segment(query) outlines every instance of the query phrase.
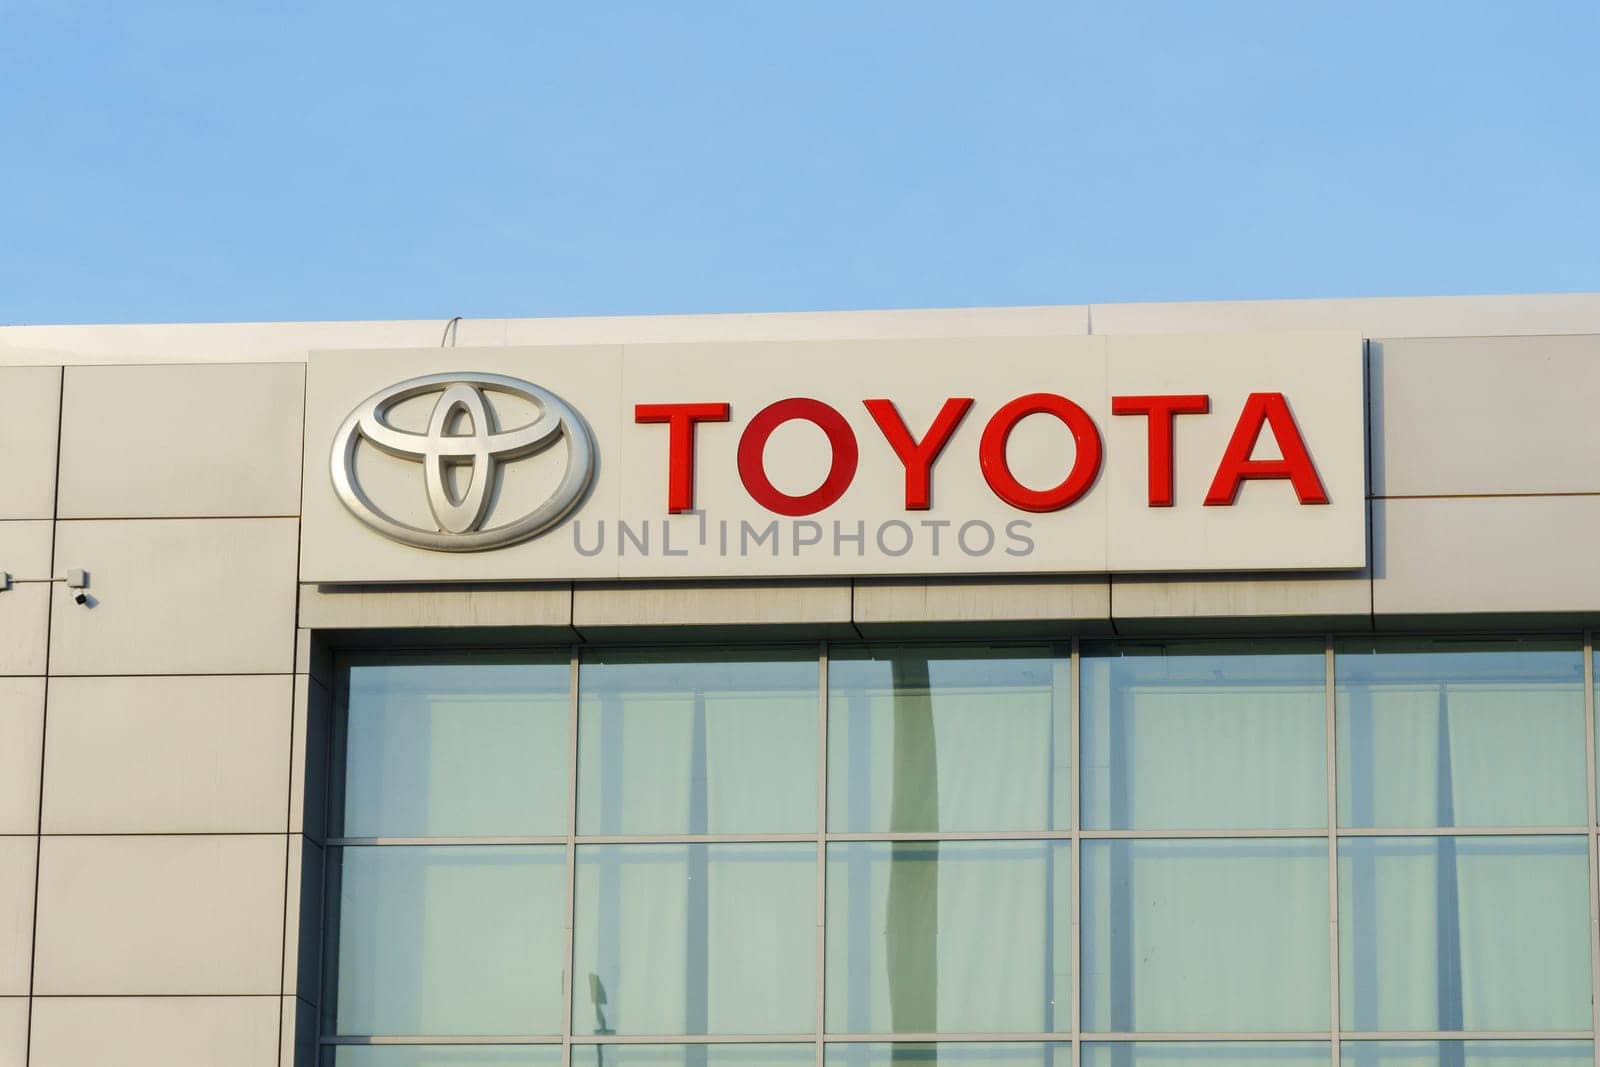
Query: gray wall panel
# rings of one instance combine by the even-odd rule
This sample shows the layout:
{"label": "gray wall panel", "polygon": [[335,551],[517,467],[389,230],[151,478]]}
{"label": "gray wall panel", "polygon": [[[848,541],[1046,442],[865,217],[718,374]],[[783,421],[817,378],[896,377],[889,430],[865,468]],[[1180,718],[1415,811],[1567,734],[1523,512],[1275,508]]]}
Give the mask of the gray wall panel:
{"label": "gray wall panel", "polygon": [[299,522],[294,519],[202,519],[194,520],[90,521],[60,522],[57,527],[56,569],[81,568],[89,570],[91,605],[76,605],[64,585],[57,586],[51,636],[51,673],[124,675],[145,674],[292,673],[295,638],[295,571]]}
{"label": "gray wall panel", "polygon": [[1600,492],[1600,422],[1593,415],[1600,406],[1600,335],[1551,337],[1454,338],[1373,341],[1370,346],[1372,492],[1379,496]]}
{"label": "gray wall panel", "polygon": [[285,863],[285,835],[189,835],[185,836],[46,837],[41,840],[34,988],[37,995],[176,995],[279,994],[281,972]]}
{"label": "gray wall panel", "polygon": [[1504,497],[1381,500],[1373,502],[1374,610],[1378,616],[1483,613],[1600,612],[1600,578],[1595,531],[1600,529],[1600,496]]}
{"label": "gray wall panel", "polygon": [[297,364],[72,367],[66,371],[62,403],[61,464],[58,516],[64,518],[296,515],[299,511],[304,367]]}
{"label": "gray wall panel", "polygon": [[43,828],[45,833],[235,833],[284,831],[288,796],[292,679],[289,675],[202,677],[63,677],[52,680],[44,765]]}

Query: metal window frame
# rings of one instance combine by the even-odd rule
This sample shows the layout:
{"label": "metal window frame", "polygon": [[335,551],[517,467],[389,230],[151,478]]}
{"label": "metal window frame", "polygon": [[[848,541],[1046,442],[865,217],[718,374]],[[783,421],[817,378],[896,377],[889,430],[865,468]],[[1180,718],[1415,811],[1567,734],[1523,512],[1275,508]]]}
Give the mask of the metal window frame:
{"label": "metal window frame", "polygon": [[[1592,1009],[1590,1029],[1566,1031],[1354,1031],[1342,1029],[1337,845],[1343,839],[1397,837],[1547,836],[1584,837],[1587,851],[1592,1006],[1600,996],[1600,806],[1597,802],[1596,707],[1593,630],[1582,630],[1587,826],[1347,827],[1338,825],[1336,632],[1323,633],[1326,805],[1324,827],[1175,830],[1094,830],[1081,826],[1081,639],[978,638],[942,640],[817,642],[818,689],[817,822],[815,833],[657,834],[580,835],[577,829],[579,716],[582,655],[592,647],[569,644],[568,809],[565,835],[429,837],[327,837],[324,848],[436,845],[469,846],[541,845],[565,848],[566,876],[561,1034],[531,1035],[339,1035],[322,1033],[330,1023],[326,994],[338,954],[325,948],[318,1011],[318,1051],[344,1046],[560,1046],[563,1067],[571,1067],[574,1046],[641,1045],[684,1046],[761,1044],[814,1048],[816,1067],[822,1067],[829,1045],[1022,1043],[1070,1046],[1072,1067],[1080,1067],[1083,1044],[1184,1043],[1326,1043],[1331,1067],[1340,1067],[1341,1044],[1351,1041],[1590,1041],[1596,1067],[1600,1056]],[[1081,843],[1098,840],[1237,840],[1256,838],[1325,839],[1327,848],[1330,1027],[1322,1031],[1268,1032],[1083,1032],[1081,1025]],[[1070,1029],[1052,1032],[828,1033],[826,1027],[827,848],[832,843],[899,841],[1058,841],[1070,843]],[[583,845],[765,844],[815,843],[816,907],[814,1028],[810,1034],[574,1034],[572,1024],[577,851]],[[1070,825],[1059,831],[829,832],[828,827],[828,727],[830,650],[833,645],[999,646],[1048,644],[1059,671],[1064,669],[1068,700]],[[345,664],[337,664],[333,688],[333,719],[345,714]],[[605,648],[712,648],[717,646],[687,642],[609,645]],[[322,908],[325,915],[331,862],[324,864]],[[1270,635],[1250,635],[1244,640],[1270,640]],[[326,946],[337,931],[323,930]],[[338,771],[327,767],[330,788]]]}

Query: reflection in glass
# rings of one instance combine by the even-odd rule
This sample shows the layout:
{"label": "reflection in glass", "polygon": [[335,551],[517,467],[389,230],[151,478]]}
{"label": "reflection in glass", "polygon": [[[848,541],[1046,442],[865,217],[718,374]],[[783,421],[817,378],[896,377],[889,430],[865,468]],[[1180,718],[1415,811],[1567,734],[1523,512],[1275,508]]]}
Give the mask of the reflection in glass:
{"label": "reflection in glass", "polygon": [[1336,654],[1339,824],[1352,827],[1583,826],[1587,817],[1584,706],[1582,653],[1574,642],[1378,641],[1342,642]]}
{"label": "reflection in glass", "polygon": [[1143,1042],[1129,1043],[1085,1042],[1080,1051],[1081,1067],[1316,1067],[1328,1065],[1332,1059],[1328,1043],[1234,1042]]}
{"label": "reflection in glass", "polygon": [[1525,1041],[1478,1040],[1455,1041],[1349,1041],[1341,1043],[1341,1063],[1348,1063],[1355,1067],[1592,1067],[1594,1049],[1588,1041],[1541,1040]]}
{"label": "reflection in glass", "polygon": [[844,1043],[826,1045],[825,1067],[888,1067],[901,1064],[930,1065],[960,1065],[964,1067],[1071,1067],[1072,1060],[1070,1043],[1008,1042],[942,1042],[938,1043]]}
{"label": "reflection in glass", "polygon": [[810,1034],[815,1030],[816,850],[813,844],[584,845],[577,852],[572,1025],[579,1034]]}
{"label": "reflection in glass", "polygon": [[565,849],[558,846],[428,846],[347,847],[329,852],[331,900],[336,909],[334,1022],[338,1034],[471,1035],[560,1034],[566,891]]}
{"label": "reflection in glass", "polygon": [[322,1062],[331,1063],[333,1067],[560,1067],[562,1060],[561,1045],[413,1045],[335,1046],[324,1049]]}
{"label": "reflection in glass", "polygon": [[584,659],[580,667],[579,832],[585,834],[807,833],[816,831],[819,669],[815,650],[695,652],[610,652]]}
{"label": "reflection in glass", "polygon": [[1326,826],[1326,665],[1321,643],[1189,643],[1182,644],[1090,645],[1083,649],[1081,722],[1084,827],[1096,829],[1264,829]]}
{"label": "reflection in glass", "polygon": [[648,1045],[621,1044],[572,1046],[572,1063],[577,1067],[810,1067],[815,1064],[815,1048],[812,1043],[790,1045],[768,1044]]}
{"label": "reflection in glass", "polygon": [[496,836],[565,835],[567,818],[567,765],[570,666],[568,656],[536,658],[476,653],[469,660],[416,657],[350,664],[346,707],[336,731],[336,767],[342,770],[342,803],[333,804],[332,834],[351,837]]}
{"label": "reflection in glass", "polygon": [[1052,656],[1047,647],[946,646],[841,648],[829,650],[829,828],[836,832],[916,832],[1061,829],[1070,826],[1069,658]]}
{"label": "reflection in glass", "polygon": [[1344,1029],[1365,1031],[1588,1030],[1591,1024],[1587,846],[1583,837],[1346,838],[1339,842],[1339,884],[1341,1015]]}
{"label": "reflection in glass", "polygon": [[1327,1029],[1329,1022],[1328,856],[1325,840],[1252,839],[1248,840],[1104,840],[1083,842],[1081,902],[1082,948],[1082,1025],[1085,1030],[1117,1032],[1301,1032]]}
{"label": "reflection in glass", "polygon": [[834,1033],[1022,1033],[1064,1030],[1070,1027],[1070,847],[1064,842],[1025,841],[987,842],[836,843],[828,847],[826,974],[826,1026]]}

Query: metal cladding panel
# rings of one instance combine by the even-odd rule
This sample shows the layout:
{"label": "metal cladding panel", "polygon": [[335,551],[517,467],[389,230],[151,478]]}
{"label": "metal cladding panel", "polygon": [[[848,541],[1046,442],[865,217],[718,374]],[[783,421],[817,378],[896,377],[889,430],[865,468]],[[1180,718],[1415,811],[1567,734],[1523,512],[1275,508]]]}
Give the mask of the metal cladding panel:
{"label": "metal cladding panel", "polygon": [[51,624],[51,673],[81,675],[292,673],[295,641],[295,566],[298,526],[297,519],[217,519],[81,520],[57,524],[57,571],[80,567],[88,572],[87,603],[75,604],[71,589],[57,582]]}
{"label": "metal cladding panel", "polygon": [[220,675],[216,676],[58,678],[51,682],[49,731],[44,760],[43,829],[45,833],[253,833],[284,831],[289,769],[292,677],[288,675]]}
{"label": "metal cladding panel", "polygon": [[1593,415],[1600,406],[1600,335],[1555,337],[1461,337],[1371,342],[1372,468],[1373,493],[1378,496],[1470,495],[1600,492],[1600,422]]}
{"label": "metal cladding panel", "polygon": [[47,836],[41,839],[34,995],[127,995],[280,994],[286,841],[282,834],[249,835],[111,836]]}
{"label": "metal cladding panel", "polygon": [[1577,612],[1600,611],[1600,568],[1595,561],[1595,530],[1600,529],[1600,496],[1508,496],[1374,500],[1373,505],[1373,611],[1379,616]]}
{"label": "metal cladding panel", "polygon": [[141,996],[137,997],[36,997],[29,1067],[76,1067],[87,1064],[116,1064],[120,1067],[169,1067],[174,1064],[211,1064],[232,1067],[271,1067],[278,1063],[279,998],[190,996],[178,997]]}
{"label": "metal cladding panel", "polygon": [[197,365],[72,367],[65,371],[58,515],[64,518],[272,516],[298,514],[304,367],[298,364]]}

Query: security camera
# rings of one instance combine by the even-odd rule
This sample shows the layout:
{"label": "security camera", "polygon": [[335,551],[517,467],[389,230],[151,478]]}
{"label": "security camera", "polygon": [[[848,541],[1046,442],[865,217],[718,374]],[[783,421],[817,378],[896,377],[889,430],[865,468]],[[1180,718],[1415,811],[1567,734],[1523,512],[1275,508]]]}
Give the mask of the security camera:
{"label": "security camera", "polygon": [[80,605],[85,604],[88,599],[88,593],[81,589],[74,592],[73,597],[74,602]]}

